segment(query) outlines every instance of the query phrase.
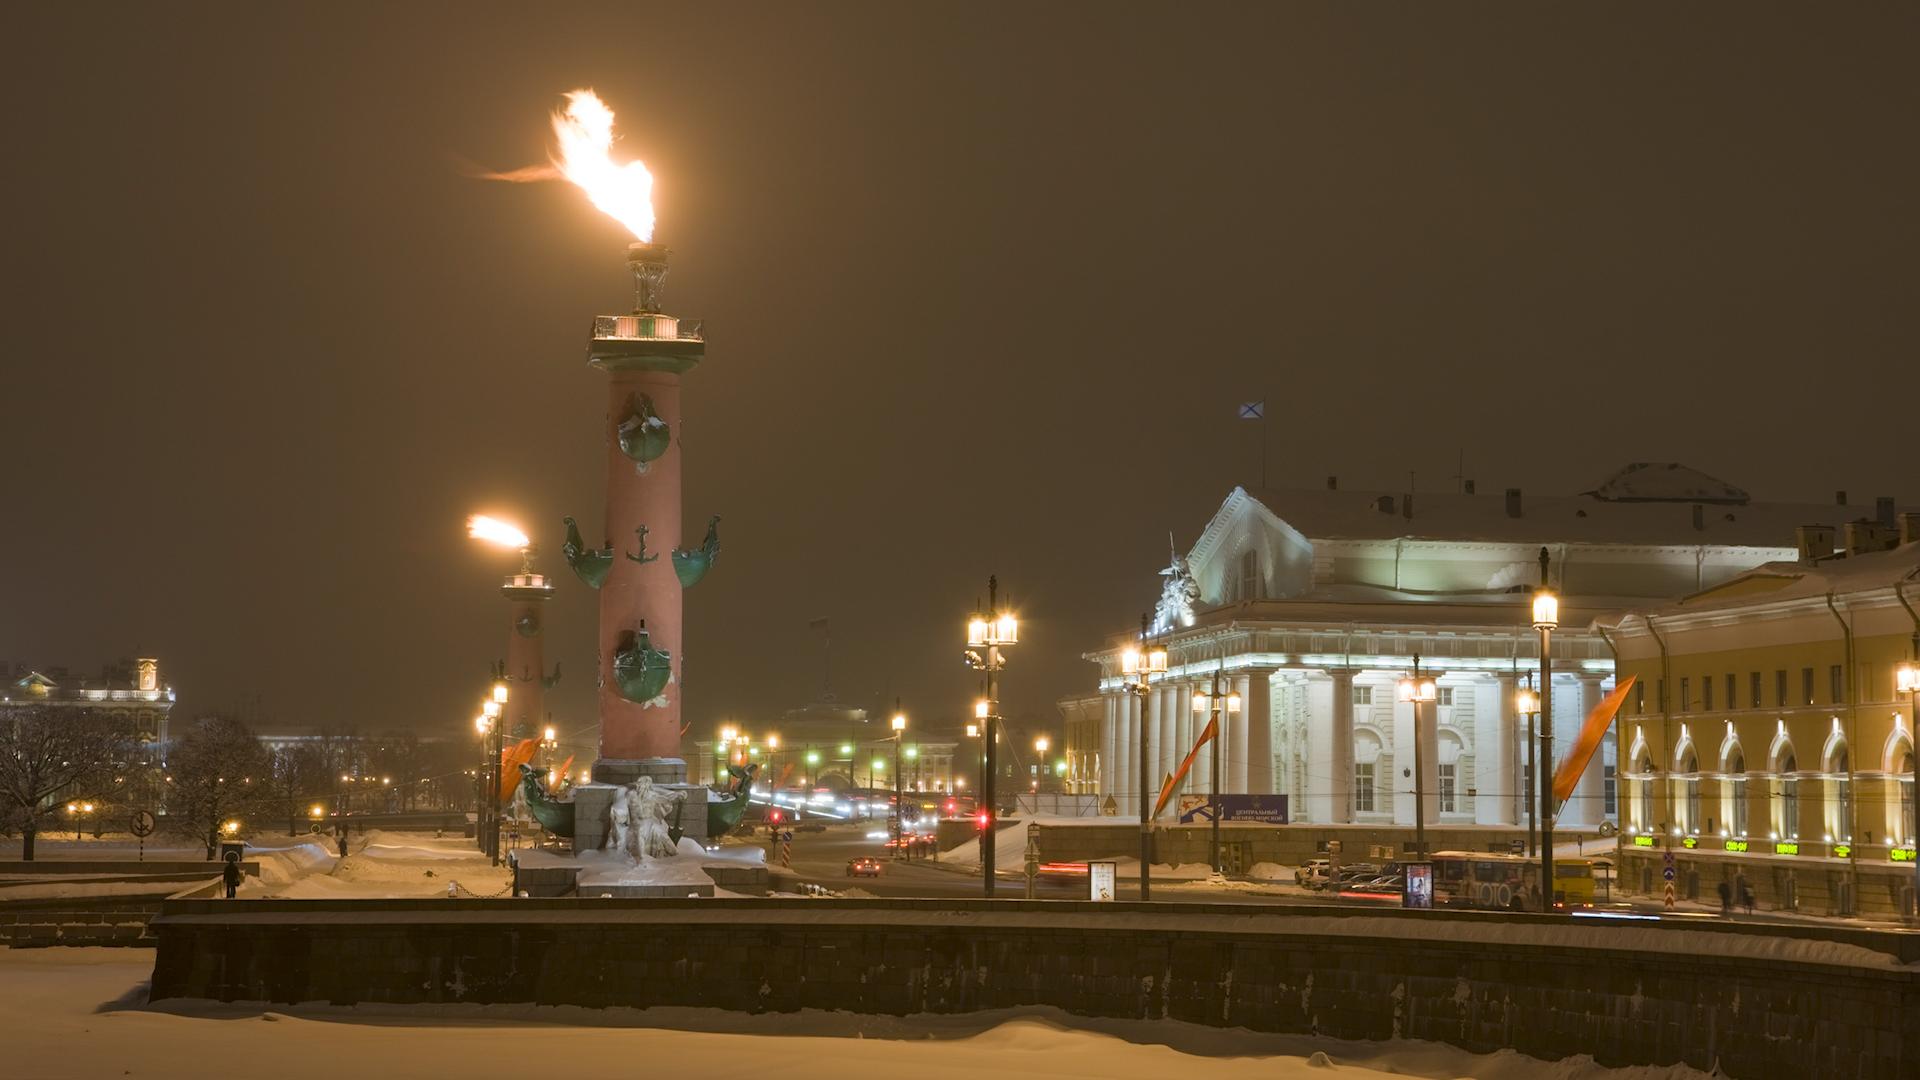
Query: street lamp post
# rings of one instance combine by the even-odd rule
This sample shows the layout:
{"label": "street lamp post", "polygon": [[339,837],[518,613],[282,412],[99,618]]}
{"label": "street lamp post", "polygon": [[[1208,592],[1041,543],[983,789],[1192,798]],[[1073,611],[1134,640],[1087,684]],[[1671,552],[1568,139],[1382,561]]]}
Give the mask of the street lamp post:
{"label": "street lamp post", "polygon": [[[490,761],[490,737],[493,721],[490,711],[483,706],[482,712],[475,717],[474,724],[480,740],[481,758],[475,771],[476,781],[475,803],[476,817],[476,842],[482,854],[487,854],[489,799],[486,794],[490,781],[489,771]],[[351,808],[350,794],[343,796],[340,811],[343,818]],[[339,826],[344,829],[346,823],[343,819]],[[344,781],[350,779],[344,775],[340,778]]]}
{"label": "street lamp post", "polygon": [[492,865],[500,865],[500,829],[499,794],[502,781],[502,765],[504,728],[503,717],[509,691],[506,682],[498,682],[493,686],[491,698],[486,704],[490,721],[490,769],[492,782],[486,796],[493,811],[490,818],[489,837],[489,854]]}
{"label": "street lamp post", "polygon": [[1221,854],[1220,826],[1222,815],[1220,803],[1220,779],[1223,760],[1221,745],[1224,740],[1223,709],[1231,724],[1231,718],[1241,711],[1241,698],[1237,692],[1223,692],[1221,671],[1217,669],[1213,674],[1209,692],[1195,693],[1194,702],[1196,710],[1208,714],[1211,744],[1209,757],[1210,771],[1210,786],[1209,801],[1211,818],[1210,837],[1210,861],[1215,874],[1224,874],[1224,866]]}
{"label": "street lamp post", "polygon": [[1412,709],[1412,726],[1414,747],[1415,839],[1416,859],[1424,863],[1428,856],[1425,836],[1424,787],[1424,758],[1420,728],[1421,704],[1437,700],[1437,688],[1433,678],[1421,676],[1420,656],[1416,653],[1413,658],[1413,673],[1411,678],[1401,680],[1398,685],[1400,700],[1409,703]]}
{"label": "street lamp post", "polygon": [[894,746],[894,760],[893,781],[894,791],[893,838],[895,842],[893,850],[894,859],[898,859],[904,847],[905,827],[903,807],[903,790],[901,760],[902,745],[907,724],[907,719],[896,698],[896,711],[890,721]]}
{"label": "street lamp post", "polygon": [[1551,634],[1558,624],[1558,598],[1549,588],[1549,552],[1543,546],[1539,553],[1540,585],[1532,599],[1532,620],[1540,641],[1539,752],[1538,759],[1540,841],[1541,839],[1542,912],[1552,912],[1554,898],[1553,805],[1551,691]]}
{"label": "street lamp post", "polygon": [[970,617],[967,628],[968,664],[985,674],[983,733],[985,745],[983,759],[984,775],[982,789],[984,824],[980,845],[983,871],[983,894],[991,899],[995,891],[995,847],[994,827],[996,823],[995,786],[997,782],[997,749],[1000,721],[996,688],[996,675],[1005,665],[1003,648],[1017,643],[1017,619],[1011,612],[999,610],[997,595],[997,577],[990,576],[988,606],[984,612],[977,612]]}
{"label": "street lamp post", "polygon": [[1139,818],[1140,825],[1139,850],[1140,900],[1150,900],[1150,870],[1152,850],[1152,804],[1149,725],[1147,721],[1147,699],[1153,676],[1167,674],[1167,650],[1150,646],[1148,639],[1149,615],[1142,614],[1139,647],[1130,647],[1121,654],[1121,666],[1125,692],[1137,697],[1140,716],[1138,748]]}
{"label": "street lamp post", "polygon": [[1047,768],[1046,755],[1050,746],[1050,739],[1045,735],[1035,738],[1034,745],[1036,756],[1035,764],[1031,767],[1034,779],[1032,784],[1033,790],[1037,794],[1040,789],[1041,781],[1047,777]]}
{"label": "street lamp post", "polygon": [[[1515,711],[1526,720],[1529,728],[1537,728],[1538,696],[1532,688],[1532,673],[1528,673],[1526,685],[1515,693]],[[1524,792],[1527,826],[1527,853],[1529,857],[1537,856],[1536,831],[1535,793],[1530,786]],[[1530,737],[1525,740],[1527,752],[1527,772],[1529,784],[1538,771],[1535,759],[1535,743]]]}

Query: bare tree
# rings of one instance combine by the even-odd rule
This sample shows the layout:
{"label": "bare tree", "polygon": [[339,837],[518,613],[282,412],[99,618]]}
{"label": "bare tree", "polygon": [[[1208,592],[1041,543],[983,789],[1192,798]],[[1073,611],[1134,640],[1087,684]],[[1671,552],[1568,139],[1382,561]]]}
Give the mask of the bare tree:
{"label": "bare tree", "polygon": [[140,745],[129,722],[97,710],[53,709],[44,705],[0,706],[0,812],[22,835],[21,859],[34,860],[36,836],[61,803],[72,800],[102,798],[135,762]]}
{"label": "bare tree", "polygon": [[213,716],[200,719],[192,730],[176,743],[169,757],[171,779],[168,802],[168,826],[204,841],[208,860],[215,858],[222,827],[229,820],[242,820],[253,812],[269,810],[271,797],[268,755],[250,728],[236,718]]}
{"label": "bare tree", "polygon": [[311,745],[282,747],[270,754],[266,784],[273,801],[283,807],[286,815],[288,836],[297,835],[302,806],[309,796],[324,791],[330,786],[325,783],[328,772],[321,750]]}

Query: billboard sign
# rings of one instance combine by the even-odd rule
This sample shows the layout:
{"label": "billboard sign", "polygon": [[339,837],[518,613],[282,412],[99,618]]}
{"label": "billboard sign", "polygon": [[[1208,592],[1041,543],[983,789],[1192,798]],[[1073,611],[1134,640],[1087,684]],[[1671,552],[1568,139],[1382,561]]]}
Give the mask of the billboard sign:
{"label": "billboard sign", "polygon": [[1095,861],[1089,863],[1089,899],[1093,901],[1113,901],[1116,897],[1116,864],[1111,861]]}
{"label": "billboard sign", "polygon": [[1432,864],[1414,862],[1406,864],[1405,891],[1403,897],[1403,906],[1407,908],[1432,909],[1433,886]]}
{"label": "billboard sign", "polygon": [[[1270,824],[1288,824],[1287,796],[1275,794],[1222,794],[1217,797],[1221,812],[1221,820]],[[1179,821],[1183,824],[1208,823],[1213,820],[1212,806],[1207,795],[1182,795],[1179,804]]]}

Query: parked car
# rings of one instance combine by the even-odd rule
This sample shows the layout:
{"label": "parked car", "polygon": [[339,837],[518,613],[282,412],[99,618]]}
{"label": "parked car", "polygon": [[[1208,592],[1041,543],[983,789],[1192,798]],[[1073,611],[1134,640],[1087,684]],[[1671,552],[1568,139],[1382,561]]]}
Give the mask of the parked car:
{"label": "parked car", "polygon": [[847,866],[847,877],[879,877],[883,873],[884,865],[880,860],[870,857],[859,857],[849,860]]}

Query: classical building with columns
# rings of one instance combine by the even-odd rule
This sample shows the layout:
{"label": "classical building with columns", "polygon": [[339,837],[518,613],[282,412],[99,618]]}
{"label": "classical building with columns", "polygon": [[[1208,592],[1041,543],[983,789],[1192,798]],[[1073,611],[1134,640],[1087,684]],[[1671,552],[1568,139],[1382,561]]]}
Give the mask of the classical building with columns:
{"label": "classical building with columns", "polygon": [[[1324,489],[1232,491],[1188,551],[1172,558],[1149,636],[1169,651],[1169,671],[1143,698],[1125,691],[1120,655],[1140,639],[1137,630],[1085,656],[1098,667],[1097,694],[1061,702],[1069,723],[1070,789],[1114,796],[1122,815],[1137,805],[1139,746],[1146,735],[1154,788],[1176,770],[1207,721],[1192,701],[1219,676],[1245,704],[1226,724],[1220,791],[1285,794],[1292,823],[1404,826],[1414,822],[1415,714],[1395,690],[1417,661],[1437,678],[1438,702],[1422,707],[1418,726],[1428,826],[1525,826],[1529,804],[1529,724],[1515,712],[1515,692],[1540,665],[1528,604],[1545,547],[1553,586],[1561,595],[1561,627],[1553,636],[1552,707],[1559,749],[1612,684],[1616,658],[1598,616],[1707,589],[1769,561],[1793,557],[1796,526],[1850,521],[1877,512],[1839,498],[1832,504],[1759,503],[1737,488],[1679,464],[1634,464],[1579,495],[1541,497],[1510,488],[1501,494],[1380,492],[1341,489],[1332,477]],[[1617,740],[1611,732],[1556,819],[1563,830],[1590,829],[1617,817]],[[1204,752],[1178,790],[1204,794],[1214,785]]]}

